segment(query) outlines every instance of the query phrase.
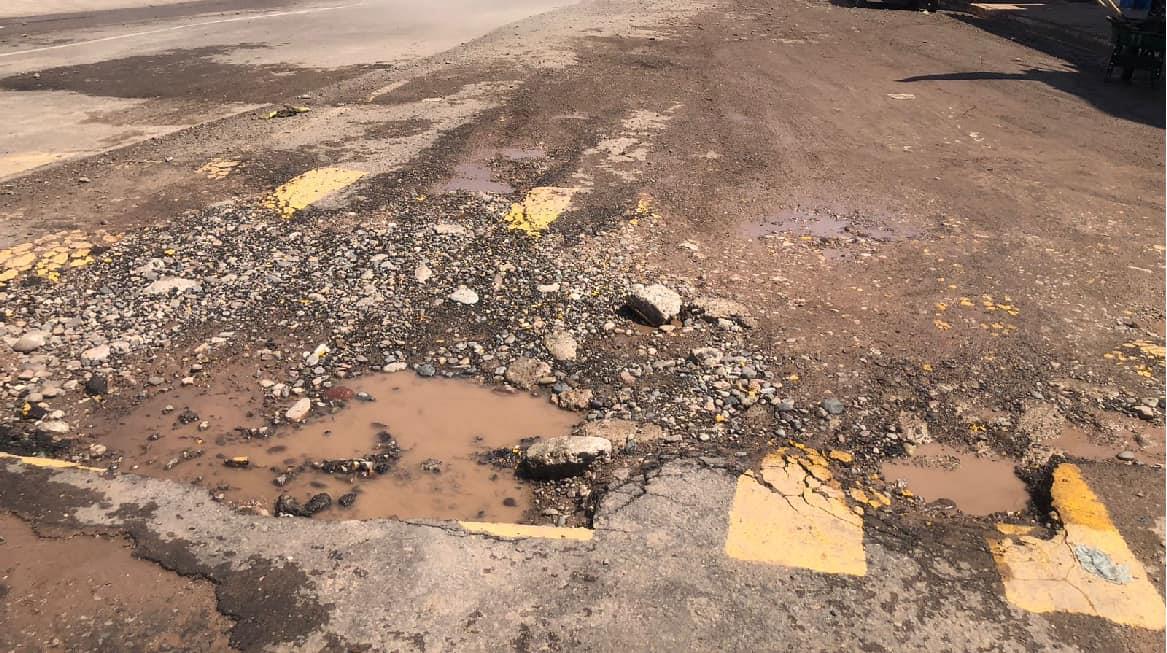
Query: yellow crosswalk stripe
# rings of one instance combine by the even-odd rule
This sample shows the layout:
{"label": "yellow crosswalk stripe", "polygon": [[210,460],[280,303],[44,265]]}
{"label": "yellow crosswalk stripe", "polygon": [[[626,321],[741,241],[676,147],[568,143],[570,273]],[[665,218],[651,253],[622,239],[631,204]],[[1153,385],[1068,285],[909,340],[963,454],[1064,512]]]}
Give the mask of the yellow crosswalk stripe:
{"label": "yellow crosswalk stripe", "polygon": [[278,212],[285,218],[290,218],[297,212],[349,186],[366,175],[361,171],[336,167],[327,167],[310,170],[292,179],[275,189],[265,200],[265,206]]}
{"label": "yellow crosswalk stripe", "polygon": [[1165,605],[1146,573],[1111,520],[1105,506],[1088,486],[1079,468],[1071,464],[1063,464],[1055,469],[1052,490],[1053,504],[1065,527],[1051,539],[1035,537],[1030,529],[1004,524],[997,526],[1004,537],[990,538],[989,545],[1002,577],[1008,602],[1031,612],[1044,613],[1059,611],[1092,615],[1125,625],[1163,631],[1165,624]]}

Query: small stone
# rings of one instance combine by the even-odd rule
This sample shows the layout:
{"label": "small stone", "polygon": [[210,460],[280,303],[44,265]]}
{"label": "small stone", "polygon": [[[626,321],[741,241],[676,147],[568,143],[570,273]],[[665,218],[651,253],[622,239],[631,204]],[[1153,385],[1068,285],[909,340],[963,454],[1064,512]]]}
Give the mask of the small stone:
{"label": "small stone", "polygon": [[357,498],[357,494],[354,492],[350,492],[342,495],[338,498],[337,503],[343,508],[347,508],[353,505]]}
{"label": "small stone", "polygon": [[538,384],[540,380],[552,373],[550,364],[533,358],[521,357],[512,362],[507,368],[504,377],[511,384],[527,391]]}
{"label": "small stone", "polygon": [[52,435],[60,435],[68,433],[70,429],[70,427],[68,423],[61,420],[50,420],[42,422],[38,425],[37,429],[40,433]]}
{"label": "small stone", "polygon": [[627,307],[645,321],[650,326],[659,327],[674,319],[680,312],[682,303],[680,295],[668,287],[658,284],[647,286],[634,286],[633,291],[626,300]]}
{"label": "small stone", "polygon": [[712,368],[720,365],[724,354],[718,349],[711,347],[701,347],[690,350],[689,359],[703,366]]}
{"label": "small stone", "polygon": [[547,334],[544,338],[544,345],[552,356],[554,358],[559,361],[572,361],[576,360],[578,349],[578,343],[572,335],[564,331],[557,331]]}
{"label": "small stone", "polygon": [[319,493],[314,495],[305,503],[303,508],[306,515],[310,516],[320,512],[330,507],[332,503],[331,495],[325,493]]}
{"label": "small stone", "polygon": [[303,421],[307,417],[311,410],[311,400],[306,397],[300,399],[296,402],[286,411],[285,416],[288,420],[295,422]]}
{"label": "small stone", "polygon": [[231,468],[243,469],[250,467],[250,459],[246,456],[234,456],[236,457],[231,457],[224,460],[224,466]]}
{"label": "small stone", "polygon": [[89,451],[90,456],[97,457],[104,455],[107,451],[107,446],[99,443],[90,444]]}
{"label": "small stone", "polygon": [[417,365],[416,370],[418,375],[426,378],[435,376],[436,372],[435,366],[429,363],[424,363]]}
{"label": "small stone", "polygon": [[433,277],[433,271],[424,263],[420,263],[415,267],[414,274],[415,280],[419,283],[425,283]]}
{"label": "small stone", "polygon": [[109,358],[112,352],[109,344],[102,344],[86,350],[81,354],[81,362],[86,365],[94,366],[104,362]]}
{"label": "small stone", "polygon": [[45,334],[38,332],[30,332],[21,336],[12,346],[13,350],[20,353],[28,353],[36,350],[45,345],[46,341]]}
{"label": "small stone", "polygon": [[463,285],[459,285],[458,288],[449,295],[449,299],[455,302],[465,305],[473,305],[479,302],[479,296],[475,291]]}
{"label": "small stone", "polygon": [[41,394],[46,398],[54,398],[60,396],[63,390],[58,386],[52,385],[47,385],[42,388]]}
{"label": "small stone", "polygon": [[147,379],[147,383],[152,386],[156,386],[161,385],[165,382],[165,378],[158,376],[152,376]]}
{"label": "small stone", "polygon": [[589,389],[568,389],[552,396],[552,402],[562,408],[570,410],[582,410],[587,409],[590,405],[594,395],[593,391]]}
{"label": "small stone", "polygon": [[737,302],[727,299],[709,296],[697,297],[690,305],[689,309],[693,314],[708,321],[716,323],[722,320],[727,320],[747,328],[753,328],[758,323],[745,306]]}
{"label": "small stone", "polygon": [[201,292],[202,288],[201,284],[197,281],[178,277],[167,277],[155,281],[150,284],[143,290],[143,294],[154,296],[157,295],[165,295],[171,293],[172,291],[176,294],[182,294],[189,291]]}
{"label": "small stone", "polygon": [[99,374],[95,374],[85,383],[85,393],[90,396],[101,396],[108,393],[108,379],[105,375]]}
{"label": "small stone", "polygon": [[822,400],[820,404],[826,412],[832,415],[839,415],[843,413],[845,409],[844,403],[833,397],[829,397]]}
{"label": "small stone", "polygon": [[1157,414],[1154,408],[1143,404],[1140,404],[1134,407],[1134,411],[1139,418],[1149,421],[1154,420]]}
{"label": "small stone", "polygon": [[1136,458],[1136,454],[1131,451],[1121,451],[1116,456],[1119,460],[1128,461],[1134,461]]}

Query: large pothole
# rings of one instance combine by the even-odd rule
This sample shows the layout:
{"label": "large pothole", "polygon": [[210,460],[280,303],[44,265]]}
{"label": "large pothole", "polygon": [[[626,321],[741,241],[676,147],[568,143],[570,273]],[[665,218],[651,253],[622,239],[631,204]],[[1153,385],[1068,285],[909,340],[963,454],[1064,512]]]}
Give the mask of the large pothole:
{"label": "large pothole", "polygon": [[567,435],[580,416],[552,406],[543,398],[491,388],[463,380],[422,378],[408,372],[361,377],[323,391],[332,409],[315,408],[303,425],[285,424],[265,430],[261,396],[255,392],[180,386],[150,398],[118,417],[94,424],[93,433],[100,443],[122,454],[121,471],[191,483],[207,488],[217,497],[237,506],[272,512],[283,495],[282,510],[328,519],[415,518],[518,522],[529,520],[533,497],[530,486],[514,474],[514,456],[497,456],[500,449],[516,449],[527,438]]}

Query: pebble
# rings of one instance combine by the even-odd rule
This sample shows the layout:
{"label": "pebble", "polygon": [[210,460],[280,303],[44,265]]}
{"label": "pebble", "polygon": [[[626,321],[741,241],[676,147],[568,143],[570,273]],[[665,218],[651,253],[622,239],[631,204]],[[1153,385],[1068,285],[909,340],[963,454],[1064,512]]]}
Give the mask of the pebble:
{"label": "pebble", "polygon": [[433,272],[427,264],[421,263],[415,267],[414,274],[415,280],[419,283],[425,283],[433,277]]}
{"label": "pebble", "polygon": [[295,422],[299,422],[305,419],[311,411],[311,400],[305,397],[300,399],[296,402],[286,411],[285,416],[288,420]]}
{"label": "pebble", "polygon": [[102,344],[86,350],[81,354],[81,362],[86,365],[96,365],[104,362],[111,356],[111,347],[107,344]]}
{"label": "pebble", "polygon": [[465,305],[473,305],[478,303],[479,297],[475,291],[463,285],[459,285],[458,288],[449,295],[449,299],[458,303]]}
{"label": "pebble", "polygon": [[626,304],[629,309],[640,317],[650,326],[660,327],[679,315],[682,304],[680,295],[668,287],[658,284],[647,286],[634,286],[633,290],[626,300]]}
{"label": "pebble", "polygon": [[544,345],[553,358],[559,361],[572,361],[576,360],[578,349],[578,343],[572,335],[564,331],[556,331],[549,334],[544,337]]}
{"label": "pebble", "polygon": [[1136,454],[1131,451],[1121,451],[1116,456],[1119,460],[1128,461],[1134,461],[1136,458]]}
{"label": "pebble", "polygon": [[101,396],[107,394],[109,388],[108,379],[105,375],[99,374],[95,374],[85,383],[85,393],[90,396]]}
{"label": "pebble", "polygon": [[829,397],[822,400],[820,404],[825,411],[831,415],[841,415],[845,409],[844,403],[833,397]]}
{"label": "pebble", "polygon": [[21,336],[12,346],[13,350],[20,353],[28,353],[36,350],[44,346],[46,342],[46,335],[40,332],[30,332]]}

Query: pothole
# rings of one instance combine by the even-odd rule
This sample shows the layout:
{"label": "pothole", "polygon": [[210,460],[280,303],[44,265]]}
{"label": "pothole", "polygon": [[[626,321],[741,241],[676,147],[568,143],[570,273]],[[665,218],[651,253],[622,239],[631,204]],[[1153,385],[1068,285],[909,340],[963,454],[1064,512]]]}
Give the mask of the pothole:
{"label": "pothole", "polygon": [[101,443],[124,454],[121,471],[197,484],[234,505],[272,512],[283,495],[282,510],[328,519],[413,518],[517,522],[528,520],[534,499],[530,486],[514,474],[514,455],[497,456],[497,451],[515,449],[526,438],[567,435],[580,418],[535,396],[505,392],[462,380],[421,378],[409,372],[362,377],[323,392],[337,409],[298,426],[285,423],[262,435],[259,398],[224,390],[197,390],[184,386],[145,401],[116,423],[94,429]]}
{"label": "pothole", "polygon": [[938,443],[921,445],[907,462],[890,461],[882,464],[882,475],[890,481],[902,481],[912,493],[928,501],[948,500],[966,514],[982,516],[1002,512],[1018,512],[1026,509],[1030,497],[1025,484],[1014,472],[1014,463],[1008,459],[981,457]]}

